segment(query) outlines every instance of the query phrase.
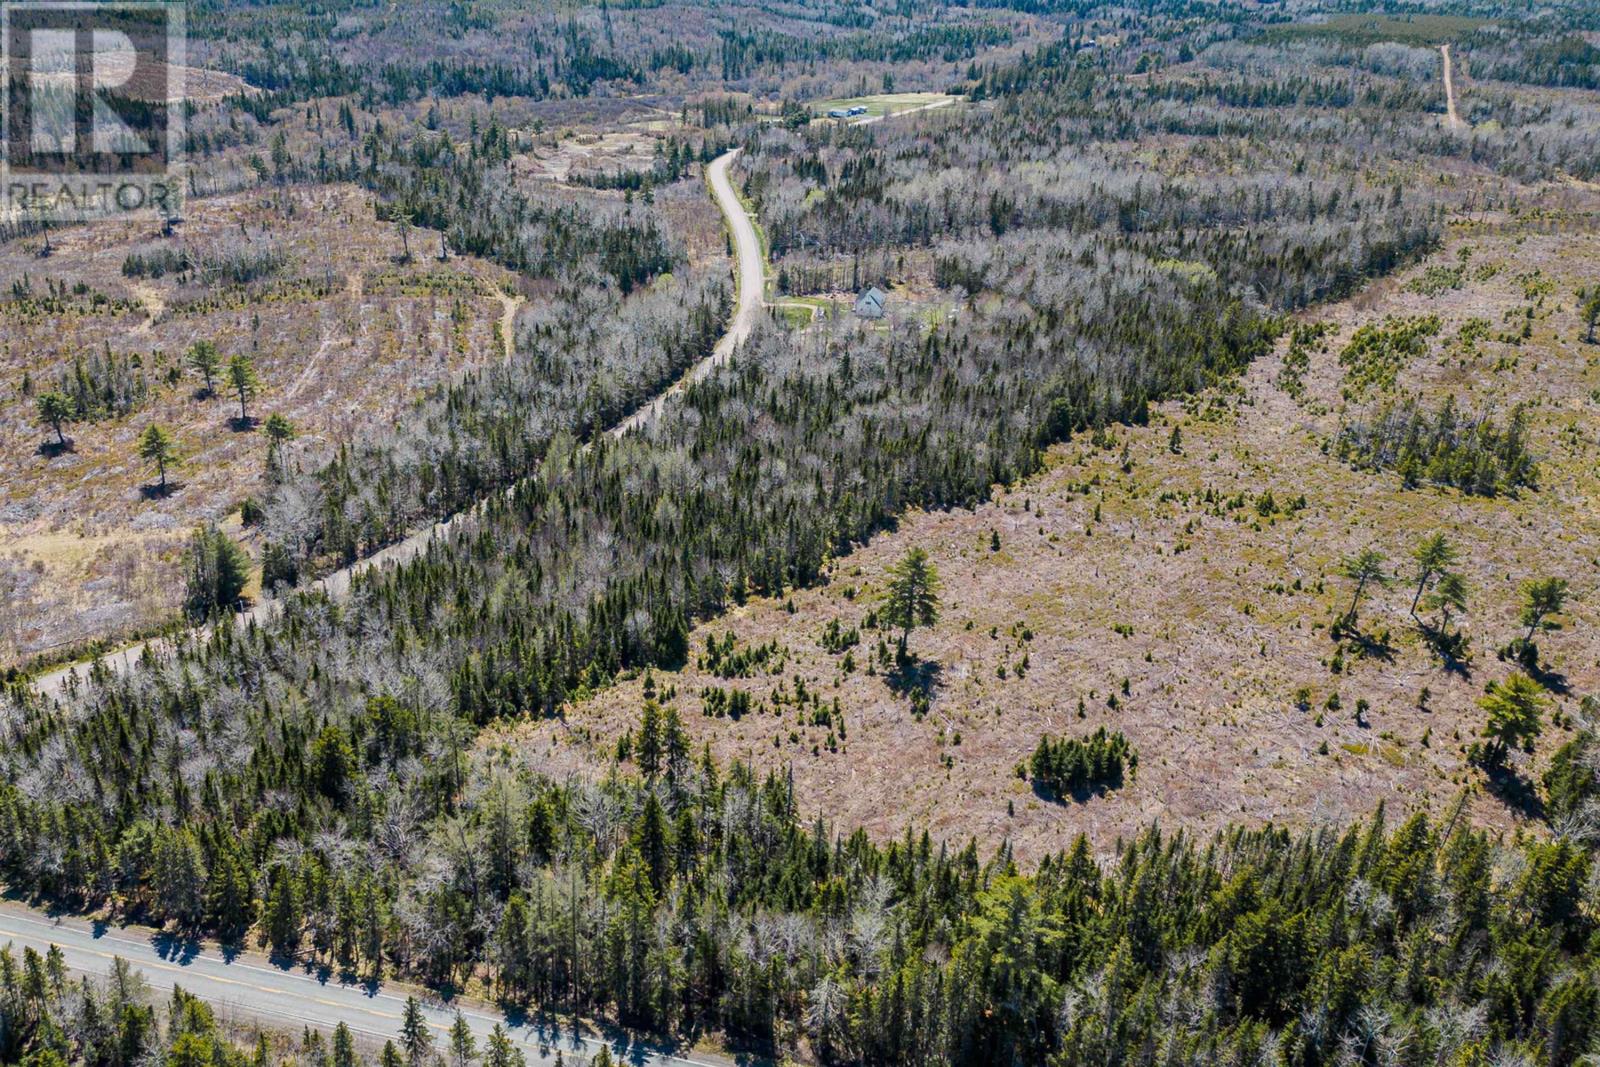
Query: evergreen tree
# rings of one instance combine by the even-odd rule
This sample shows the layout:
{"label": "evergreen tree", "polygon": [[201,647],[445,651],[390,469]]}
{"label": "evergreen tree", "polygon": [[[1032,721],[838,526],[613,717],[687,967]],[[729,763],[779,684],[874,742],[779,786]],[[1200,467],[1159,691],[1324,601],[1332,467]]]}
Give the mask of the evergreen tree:
{"label": "evergreen tree", "polygon": [[140,439],[138,448],[139,456],[155,467],[159,477],[158,491],[165,493],[167,487],[167,469],[178,462],[177,448],[173,438],[166,429],[157,424],[150,424],[143,433]]}
{"label": "evergreen tree", "polygon": [[1341,566],[1341,573],[1355,584],[1350,604],[1340,622],[1344,628],[1351,629],[1355,628],[1360,601],[1370,583],[1384,589],[1388,586],[1390,580],[1383,557],[1375,550],[1369,548],[1345,560]]}
{"label": "evergreen tree", "polygon": [[283,446],[296,436],[296,429],[289,419],[280,413],[274,413],[267,418],[264,427],[265,433],[269,443],[269,456],[274,466],[281,466]]}
{"label": "evergreen tree", "polygon": [[660,706],[653,700],[646,700],[642,711],[638,739],[635,746],[635,757],[640,770],[648,781],[653,781],[660,773],[664,748],[662,735]]}
{"label": "evergreen tree", "polygon": [[1522,640],[1525,646],[1531,644],[1536,633],[1549,627],[1549,617],[1565,610],[1569,583],[1564,579],[1548,577],[1528,581],[1522,586],[1520,620],[1528,629]]}
{"label": "evergreen tree", "polygon": [[251,563],[248,556],[234,541],[214,525],[198,527],[191,539],[187,560],[187,585],[186,608],[193,617],[204,618],[237,605],[249,580]]}
{"label": "evergreen tree", "polygon": [[899,649],[904,655],[912,630],[919,626],[932,626],[938,618],[940,580],[936,569],[920,547],[912,547],[889,571],[890,580],[883,608],[883,619],[900,630]]}
{"label": "evergreen tree", "polygon": [[469,1067],[477,1058],[476,1042],[470,1028],[461,1012],[457,1010],[450,1031],[451,1067]]}
{"label": "evergreen tree", "polygon": [[1541,716],[1545,703],[1542,688],[1534,681],[1522,673],[1514,673],[1503,682],[1492,684],[1487,693],[1478,703],[1487,714],[1483,735],[1489,742],[1483,753],[1482,762],[1492,770],[1501,767],[1510,748],[1520,748],[1531,753],[1534,740],[1541,732]]}
{"label": "evergreen tree", "polygon": [[259,390],[259,381],[252,359],[241,354],[236,354],[228,360],[227,370],[230,387],[240,404],[239,424],[247,427],[250,422],[247,409],[247,402],[256,396]]}
{"label": "evergreen tree", "polygon": [[432,1033],[417,998],[413,995],[408,997],[403,1012],[401,1027],[401,1046],[404,1052],[407,1067],[425,1067],[432,1048]]}
{"label": "evergreen tree", "polygon": [[73,406],[71,400],[64,394],[58,391],[50,391],[37,396],[36,406],[39,419],[56,434],[58,448],[64,450],[68,444],[63,428],[73,417]]}
{"label": "evergreen tree", "polygon": [[255,904],[251,879],[243,859],[239,856],[236,848],[225,842],[219,849],[208,883],[206,910],[209,922],[225,943],[243,936],[254,921]]}
{"label": "evergreen tree", "polygon": [[494,1026],[487,1041],[483,1067],[513,1067],[513,1047],[509,1037],[502,1025],[497,1022]]}
{"label": "evergreen tree", "polygon": [[332,1048],[331,1067],[361,1067],[361,1060],[356,1050],[353,1035],[347,1024],[342,1021],[334,1029]]}
{"label": "evergreen tree", "polygon": [[1439,612],[1439,619],[1436,630],[1442,639],[1448,640],[1450,636],[1451,611],[1464,612],[1467,607],[1468,586],[1464,578],[1459,574],[1452,572],[1447,572],[1440,576],[1434,589],[1429,595],[1423,606],[1425,610]]}
{"label": "evergreen tree", "polygon": [[162,833],[158,838],[152,865],[156,877],[155,894],[157,910],[166,919],[172,921],[182,930],[192,931],[198,928],[204,914],[206,875],[199,845],[192,832],[185,828]]}
{"label": "evergreen tree", "polygon": [[1459,554],[1442,532],[1435,532],[1424,539],[1414,553],[1418,574],[1417,584],[1410,609],[1411,617],[1416,618],[1418,604],[1432,581],[1455,564]]}
{"label": "evergreen tree", "polygon": [[265,938],[275,956],[292,959],[298,952],[302,926],[302,915],[298,890],[293,876],[287,864],[279,864],[273,871],[265,905]]}
{"label": "evergreen tree", "polygon": [[203,395],[209,397],[215,395],[215,378],[222,365],[221,356],[215,344],[208,340],[202,339],[194,343],[188,351],[186,358],[190,366],[201,375],[203,384]]}

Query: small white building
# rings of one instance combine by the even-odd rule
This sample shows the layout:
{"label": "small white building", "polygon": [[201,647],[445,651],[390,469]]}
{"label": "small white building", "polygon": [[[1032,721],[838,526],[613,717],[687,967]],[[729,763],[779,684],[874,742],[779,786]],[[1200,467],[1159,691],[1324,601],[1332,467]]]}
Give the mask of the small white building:
{"label": "small white building", "polygon": [[885,316],[887,294],[874,286],[867,289],[859,294],[853,306],[853,313],[859,317],[871,319],[879,319]]}

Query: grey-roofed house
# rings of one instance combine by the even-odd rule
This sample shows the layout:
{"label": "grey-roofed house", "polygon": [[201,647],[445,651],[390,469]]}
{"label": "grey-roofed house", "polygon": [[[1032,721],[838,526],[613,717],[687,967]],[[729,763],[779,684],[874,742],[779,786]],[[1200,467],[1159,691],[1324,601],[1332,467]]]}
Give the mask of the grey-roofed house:
{"label": "grey-roofed house", "polygon": [[875,319],[884,317],[887,295],[875,286],[867,289],[859,294],[853,306],[853,313],[860,317]]}

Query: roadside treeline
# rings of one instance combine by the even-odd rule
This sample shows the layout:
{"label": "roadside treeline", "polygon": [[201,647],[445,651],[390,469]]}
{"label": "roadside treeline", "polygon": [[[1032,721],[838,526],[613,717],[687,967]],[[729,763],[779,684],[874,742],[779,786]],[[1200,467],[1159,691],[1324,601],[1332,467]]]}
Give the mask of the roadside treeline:
{"label": "roadside treeline", "polygon": [[[478,975],[504,1003],[607,1014],[631,1025],[685,1037],[713,1029],[759,1045],[805,1043],[823,1063],[1021,1064],[1269,1062],[1295,1066],[1370,1062],[1574,1065],[1595,1038],[1600,1009],[1589,945],[1598,915],[1589,855],[1571,842],[1502,842],[1451,817],[1436,823],[1419,814],[1390,832],[1380,812],[1367,827],[1294,836],[1280,830],[1233,831],[1205,843],[1148,831],[1102,866],[1083,841],[1024,875],[1002,850],[990,860],[934,846],[924,834],[881,846],[802,822],[787,782],[696,758],[668,713],[648,776],[568,784],[463,760],[417,712],[377,699],[350,725],[286,731],[283,757],[255,765],[252,778],[295,804],[261,810],[209,772],[191,793],[177,776],[146,774],[157,754],[132,737],[130,757],[82,784],[115,803],[125,784],[153,777],[189,810],[183,823],[141,819],[121,841],[12,785],[0,787],[0,863],[8,880],[48,885],[82,905],[113,897],[134,915],[237,934],[258,921],[270,946],[360,977],[400,971],[456,984]],[[53,985],[23,976],[0,983],[0,1011],[20,1019]],[[442,807],[430,821],[427,800],[395,800],[394,782],[410,780]],[[21,1027],[5,1034],[37,1046],[62,1039]],[[292,833],[309,816],[351,830]]]}
{"label": "roadside treeline", "polygon": [[[145,1062],[183,1064],[192,1067],[263,1067],[272,1062],[272,1049],[264,1036],[258,1036],[254,1049],[244,1047],[220,1025],[211,1006],[177,988],[163,1007],[154,1006],[148,984],[123,959],[114,959],[103,976],[71,976],[59,947],[43,955],[30,947],[18,952],[9,944],[0,949],[0,1063],[45,1067],[126,1067]],[[353,1034],[341,1024],[334,1038],[330,1067],[357,1067]],[[327,1046],[308,1032],[306,1051],[330,1054]]]}
{"label": "roadside treeline", "polygon": [[591,279],[573,278],[517,317],[513,357],[486,365],[427,395],[394,427],[341,447],[326,463],[283,472],[268,501],[267,582],[293,582],[309,571],[345,564],[401,538],[421,524],[463,510],[531,473],[559,434],[584,439],[628,415],[712,352],[731,310],[731,287],[719,272],[684,267],[671,280],[629,297]]}
{"label": "roadside treeline", "polygon": [[[435,242],[448,253],[481,255],[543,284],[539,297],[512,322],[511,358],[493,360],[424,396],[393,428],[341,446],[333,455],[303,457],[274,471],[267,504],[266,589],[351,561],[403,537],[424,522],[456,513],[532,472],[557,433],[585,437],[618,421],[711,353],[732,309],[731,287],[715,263],[694,268],[660,213],[647,204],[621,204],[584,194],[535,194],[518,187],[505,169],[508,133],[492,122],[463,146],[424,131],[407,138],[374,129],[332,176],[363,182],[377,194],[380,215],[402,229],[413,255],[433,255]],[[328,131],[336,140],[342,127],[356,144],[354,119]],[[306,169],[290,162],[291,175]]]}

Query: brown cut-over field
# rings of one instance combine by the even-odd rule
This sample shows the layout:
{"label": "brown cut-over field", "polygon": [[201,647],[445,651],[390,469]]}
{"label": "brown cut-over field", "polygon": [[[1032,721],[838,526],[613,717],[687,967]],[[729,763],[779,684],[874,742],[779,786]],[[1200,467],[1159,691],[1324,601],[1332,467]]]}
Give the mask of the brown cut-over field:
{"label": "brown cut-over field", "polygon": [[[915,513],[834,565],[828,583],[778,601],[755,601],[694,631],[691,664],[648,680],[717,757],[790,772],[806,812],[885,837],[924,827],[950,841],[1010,842],[1025,860],[1065,846],[1081,831],[1104,849],[1150,821],[1207,832],[1237,822],[1302,824],[1361,817],[1382,800],[1393,809],[1442,808],[1466,792],[1470,818],[1508,828],[1531,816],[1529,789],[1600,678],[1600,420],[1600,346],[1586,342],[1576,290],[1600,277],[1600,233],[1591,206],[1551,219],[1504,217],[1458,225],[1427,263],[1299,320],[1332,324],[1299,376],[1283,373],[1287,339],[1235,383],[1154,410],[1150,423],[1055,446],[1044,471],[974,511]],[[1540,462],[1536,487],[1489,497],[1436,486],[1404,487],[1395,472],[1359,470],[1336,457],[1339,431],[1387,395],[1455,396],[1463,413],[1491,413],[1500,423],[1525,402],[1529,441]],[[1574,595],[1560,627],[1539,638],[1550,709],[1533,757],[1515,753],[1513,780],[1493,789],[1465,753],[1483,727],[1483,689],[1514,669],[1496,653],[1519,634],[1518,589],[1526,578],[1564,576]],[[484,748],[555,773],[603,774],[644,701],[645,678],[631,678],[550,720],[519,723],[485,735]],[[1137,776],[1117,791],[1063,803],[1036,791],[1015,772],[1045,734],[1083,736],[1102,725],[1125,733],[1139,754]],[[1411,618],[1414,546],[1434,530],[1456,543],[1470,592],[1462,625],[1470,652],[1457,664],[1440,659]],[[915,545],[926,549],[944,580],[939,623],[912,636],[913,676],[892,672],[892,636],[866,626],[885,589],[886,569]],[[1391,385],[1360,388],[1338,357],[1359,325],[1428,314],[1441,320],[1424,353],[1402,362]],[[1329,627],[1352,597],[1340,561],[1369,546],[1385,554],[1395,582],[1366,596],[1359,616],[1363,641],[1335,641]],[[728,635],[756,666],[741,678],[706,670],[705,642]],[[738,718],[706,712],[708,690],[745,691],[752,709]],[[928,713],[916,716],[907,684],[928,686]],[[845,639],[824,640],[835,619]]]}
{"label": "brown cut-over field", "polygon": [[[412,233],[410,260],[395,226],[376,221],[371,195],[352,186],[269,188],[193,201],[175,235],[164,236],[155,222],[110,222],[58,230],[36,237],[0,245],[0,448],[9,459],[0,472],[0,661],[10,663],[169,620],[181,602],[180,552],[191,529],[199,521],[225,521],[239,535],[238,506],[260,490],[269,447],[259,424],[273,413],[288,417],[300,435],[294,447],[318,454],[403,415],[422,388],[504,352],[506,327],[522,297],[510,272],[477,259],[437,256],[437,234]],[[66,428],[72,448],[56,450],[35,409],[38,395],[70,385],[80,361],[89,377],[104,379],[95,366],[114,361],[132,402]],[[223,361],[236,354],[252,358],[261,386],[247,409],[256,426],[238,425],[239,403],[221,379],[210,396],[184,356],[199,339],[213,342]],[[137,441],[151,423],[169,429],[182,455],[170,494],[153,493],[155,474],[138,456]],[[124,271],[132,256],[152,264],[181,251],[191,262],[189,271]]]}

